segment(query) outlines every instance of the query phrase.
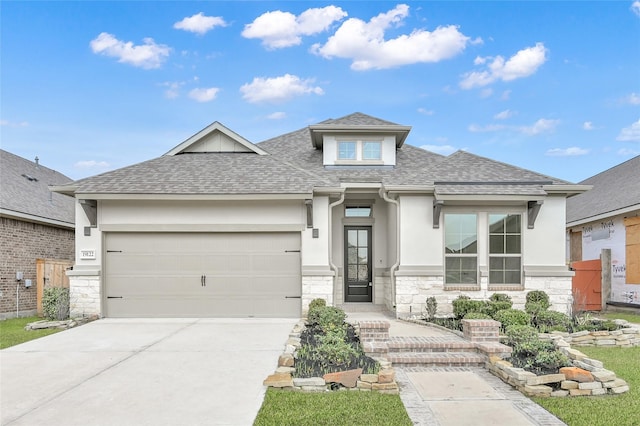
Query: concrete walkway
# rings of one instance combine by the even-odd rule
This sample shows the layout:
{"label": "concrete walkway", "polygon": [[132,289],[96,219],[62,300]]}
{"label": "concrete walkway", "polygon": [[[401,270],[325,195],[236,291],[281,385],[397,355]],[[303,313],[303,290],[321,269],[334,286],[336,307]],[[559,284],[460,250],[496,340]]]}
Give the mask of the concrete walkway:
{"label": "concrete walkway", "polygon": [[[566,425],[563,422],[513,388],[482,368],[442,367],[412,367],[410,368],[396,368],[396,379],[400,388],[400,396],[414,425],[425,426],[496,426],[500,425],[519,426],[543,425],[547,426]],[[384,320],[390,322],[389,335],[401,337],[419,336],[428,337],[445,336],[449,333],[438,328],[398,320],[381,313],[360,313],[348,313],[348,321],[369,320]]]}
{"label": "concrete walkway", "polygon": [[0,425],[34,425],[119,425],[251,425],[262,403],[265,390],[261,383],[275,368],[284,343],[297,319],[104,319],[0,351]]}

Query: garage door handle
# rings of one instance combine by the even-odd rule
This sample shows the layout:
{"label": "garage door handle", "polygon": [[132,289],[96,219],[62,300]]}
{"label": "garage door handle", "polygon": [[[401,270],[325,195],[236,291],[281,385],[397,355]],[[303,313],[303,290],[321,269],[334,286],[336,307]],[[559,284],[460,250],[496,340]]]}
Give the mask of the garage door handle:
{"label": "garage door handle", "polygon": [[107,296],[107,299],[121,299],[124,297],[120,296]]}
{"label": "garage door handle", "polygon": [[285,250],[285,253],[299,253],[302,251],[300,250]]}
{"label": "garage door handle", "polygon": [[201,286],[206,286],[206,275],[202,275],[201,278]]}
{"label": "garage door handle", "polygon": [[301,299],[301,296],[285,296],[286,299]]}

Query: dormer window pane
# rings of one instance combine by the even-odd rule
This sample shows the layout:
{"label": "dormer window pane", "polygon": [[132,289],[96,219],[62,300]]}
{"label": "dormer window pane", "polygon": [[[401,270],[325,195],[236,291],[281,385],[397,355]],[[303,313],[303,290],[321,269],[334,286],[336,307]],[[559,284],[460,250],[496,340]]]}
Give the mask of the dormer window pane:
{"label": "dormer window pane", "polygon": [[338,142],[338,159],[343,160],[356,160],[356,142]]}
{"label": "dormer window pane", "polygon": [[381,160],[381,142],[363,142],[363,160]]}
{"label": "dormer window pane", "polygon": [[345,209],[345,216],[348,217],[370,217],[371,215],[371,207],[369,206],[347,206]]}

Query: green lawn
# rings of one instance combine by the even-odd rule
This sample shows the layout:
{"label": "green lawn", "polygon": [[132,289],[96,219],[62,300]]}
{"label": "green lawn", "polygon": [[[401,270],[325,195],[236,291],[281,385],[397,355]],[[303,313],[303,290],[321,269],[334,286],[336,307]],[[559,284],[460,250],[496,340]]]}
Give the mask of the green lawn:
{"label": "green lawn", "polygon": [[618,377],[626,380],[630,387],[630,392],[623,394],[597,397],[533,398],[535,402],[547,409],[570,426],[640,426],[640,413],[639,409],[640,393],[640,347],[626,348],[579,347],[576,348],[590,357],[604,362],[606,368],[615,372]]}
{"label": "green lawn", "polygon": [[25,318],[9,319],[0,321],[0,349],[3,349],[22,343],[48,335],[62,331],[62,329],[47,329],[26,331],[24,327],[29,323],[41,320],[39,317],[27,317]]}
{"label": "green lawn", "polygon": [[336,425],[376,425],[411,426],[412,423],[398,395],[387,395],[373,392],[340,391],[321,393],[309,393],[268,389],[262,406],[255,421],[254,426],[280,426],[293,425],[297,426]]}
{"label": "green lawn", "polygon": [[640,315],[632,313],[614,312],[608,313],[601,313],[594,315],[599,318],[614,320],[615,319],[623,319],[629,322],[634,323],[640,323]]}

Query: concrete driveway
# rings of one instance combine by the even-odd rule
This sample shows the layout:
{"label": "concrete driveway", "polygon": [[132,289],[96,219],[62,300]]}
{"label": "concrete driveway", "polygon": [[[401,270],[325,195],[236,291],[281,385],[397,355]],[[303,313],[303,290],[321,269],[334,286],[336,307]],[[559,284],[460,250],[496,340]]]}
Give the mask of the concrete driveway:
{"label": "concrete driveway", "polygon": [[0,351],[0,423],[6,425],[251,425],[262,402],[264,393],[263,379],[274,371],[288,334],[297,320],[293,319],[103,319],[79,327]]}

